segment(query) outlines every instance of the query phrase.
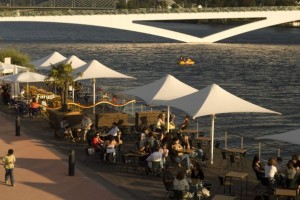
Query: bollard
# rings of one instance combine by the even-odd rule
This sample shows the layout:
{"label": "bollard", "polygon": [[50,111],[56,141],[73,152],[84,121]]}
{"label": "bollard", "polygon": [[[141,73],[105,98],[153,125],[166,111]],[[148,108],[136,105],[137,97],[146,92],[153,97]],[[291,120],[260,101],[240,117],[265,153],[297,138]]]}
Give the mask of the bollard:
{"label": "bollard", "polygon": [[74,176],[75,174],[75,150],[73,149],[72,148],[69,152],[69,176]]}
{"label": "bollard", "polygon": [[16,123],[15,134],[16,136],[20,136],[20,117],[18,114],[16,117]]}

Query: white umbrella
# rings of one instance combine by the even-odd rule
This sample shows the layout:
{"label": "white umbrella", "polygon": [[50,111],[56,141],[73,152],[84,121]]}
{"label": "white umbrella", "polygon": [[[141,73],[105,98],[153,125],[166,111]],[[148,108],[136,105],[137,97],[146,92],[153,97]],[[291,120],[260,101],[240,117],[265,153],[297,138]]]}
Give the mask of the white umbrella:
{"label": "white umbrella", "polygon": [[[131,90],[125,91],[122,93],[131,95],[136,96],[144,100],[147,104],[164,105],[168,106],[167,119],[167,124],[169,124],[169,114],[170,110],[169,105],[167,101],[181,97],[198,91],[198,90],[182,82],[171,75],[166,75],[166,76],[149,84],[142,86],[136,88]],[[167,131],[169,131],[169,126],[167,126]]]}
{"label": "white umbrella", "polygon": [[26,82],[24,83],[35,82],[43,82],[45,80],[46,76],[43,75],[38,73],[32,72],[22,72],[24,73],[20,73],[12,75],[4,76],[0,78],[5,82],[10,82],[21,83]]}
{"label": "white umbrella", "polygon": [[44,69],[49,70],[51,66],[52,65],[56,64],[66,59],[66,57],[65,57],[56,51],[51,54],[40,59],[33,61],[32,63],[35,67],[35,68],[39,70]]}
{"label": "white umbrella", "polygon": [[267,135],[255,138],[256,139],[268,139],[281,141],[290,143],[300,145],[300,129],[295,129],[297,130],[294,130],[278,134]]}
{"label": "white umbrella", "polygon": [[[5,76],[1,77],[1,80],[5,81],[3,82],[14,83],[27,83],[27,89],[28,87],[28,83],[31,82],[44,82],[44,81],[46,78],[46,76],[33,72],[22,72],[24,73],[20,73],[12,75]],[[28,100],[28,97],[27,98]]]}
{"label": "white umbrella", "polygon": [[67,64],[71,64],[72,68],[75,69],[76,69],[86,64],[87,63],[76,56],[74,55],[72,55],[62,61],[58,63],[55,64],[59,64],[62,63]]}
{"label": "white umbrella", "polygon": [[222,113],[246,112],[267,113],[276,114],[280,114],[280,113],[261,107],[246,101],[228,92],[217,85],[216,84],[212,84],[192,94],[176,99],[167,102],[169,105],[177,108],[185,112],[194,118],[210,115],[212,116],[211,129],[211,162],[213,165],[213,155],[214,133],[214,115]]}
{"label": "white umbrella", "polygon": [[[73,72],[77,78],[75,78],[75,81],[88,79],[92,79],[93,81],[93,104],[95,104],[95,87],[96,82],[95,79],[98,78],[125,78],[134,79],[134,77],[128,76],[111,69],[97,61],[98,60],[93,60],[88,63],[74,70]],[[93,111],[95,114],[95,109]]]}

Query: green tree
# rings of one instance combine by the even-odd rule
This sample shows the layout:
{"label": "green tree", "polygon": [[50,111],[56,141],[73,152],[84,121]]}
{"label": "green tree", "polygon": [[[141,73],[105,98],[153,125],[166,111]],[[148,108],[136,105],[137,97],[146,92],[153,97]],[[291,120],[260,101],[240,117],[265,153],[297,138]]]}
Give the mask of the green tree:
{"label": "green tree", "polygon": [[126,9],[127,7],[126,0],[119,0],[118,2],[117,0],[116,8],[119,9]]}
{"label": "green tree", "polygon": [[264,6],[275,6],[276,2],[276,0],[264,0]]}
{"label": "green tree", "polygon": [[46,81],[50,83],[51,84],[55,84],[60,91],[61,93],[61,98],[62,106],[61,110],[64,112],[68,111],[68,103],[67,105],[68,97],[68,92],[69,86],[73,86],[74,81],[74,77],[72,75],[73,69],[71,63],[67,64],[62,63],[60,64],[51,66],[51,69],[47,77]]}
{"label": "green tree", "polygon": [[239,6],[246,7],[251,7],[256,5],[256,1],[254,0],[242,0],[241,3],[241,5]]}
{"label": "green tree", "polygon": [[23,53],[18,50],[14,48],[11,47],[0,51],[0,61],[4,62],[4,58],[9,57],[11,58],[11,63],[17,65],[29,68],[31,70],[29,71],[34,71],[34,68],[32,64],[31,65],[31,60],[29,56],[27,54]]}

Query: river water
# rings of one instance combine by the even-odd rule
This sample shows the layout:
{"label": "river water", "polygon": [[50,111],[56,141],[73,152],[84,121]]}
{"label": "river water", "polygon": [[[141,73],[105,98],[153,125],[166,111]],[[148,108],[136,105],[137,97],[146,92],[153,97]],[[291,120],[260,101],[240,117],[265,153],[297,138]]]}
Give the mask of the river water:
{"label": "river water", "polygon": [[[258,114],[219,114],[215,120],[216,136],[222,138],[226,129],[237,146],[240,140],[232,134],[239,134],[251,138],[263,135],[279,133],[300,128],[300,28],[267,28],[238,36],[213,44],[188,44],[175,42],[168,39],[136,33],[96,27],[56,24],[24,23],[0,23],[1,48],[13,46],[28,54],[35,60],[57,51],[66,56],[75,55],[83,60],[88,61],[95,59],[117,71],[136,77],[138,80],[98,80],[98,84],[105,85],[112,85],[121,90],[125,88],[143,85],[159,79],[168,73],[182,81],[200,90],[208,85],[215,83],[230,92],[246,100],[272,110],[282,112],[281,116]],[[223,25],[208,25],[172,23],[151,23],[157,26],[179,31],[201,37],[230,27]],[[196,61],[195,65],[188,67],[177,66],[176,62],[180,55],[185,55],[191,57]],[[200,129],[208,134],[210,126],[210,117],[202,117],[197,119],[200,123]],[[268,141],[268,142],[293,151],[300,151],[297,146]],[[253,152],[257,151],[251,139],[244,139],[245,146]],[[277,150],[271,147],[270,153],[277,155]],[[181,113],[175,109],[172,109],[174,113]]]}

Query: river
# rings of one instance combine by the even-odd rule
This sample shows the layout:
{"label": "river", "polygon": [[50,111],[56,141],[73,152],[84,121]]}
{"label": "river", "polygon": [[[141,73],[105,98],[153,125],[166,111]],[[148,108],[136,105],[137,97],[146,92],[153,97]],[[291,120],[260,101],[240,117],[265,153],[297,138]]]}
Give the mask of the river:
{"label": "river", "polygon": [[[88,61],[95,59],[117,71],[136,77],[138,80],[98,80],[98,84],[120,86],[119,88],[135,87],[146,84],[158,79],[167,74],[171,74],[180,80],[200,90],[208,85],[215,83],[230,92],[248,101],[266,108],[282,113],[281,116],[254,114],[219,114],[215,122],[216,130],[216,137],[223,137],[225,129],[230,133],[243,135],[252,138],[263,135],[279,133],[300,128],[300,28],[287,28],[271,27],[237,36],[214,44],[188,44],[175,42],[168,39],[141,34],[104,28],[74,25],[30,23],[0,23],[1,48],[13,46],[28,54],[35,60],[57,51],[66,56],[76,55],[83,60]],[[157,26],[192,34],[201,37],[230,27],[223,25],[208,25],[173,23],[152,23]],[[180,55],[186,55],[196,60],[196,64],[189,67],[178,66],[176,62]],[[202,117],[197,119],[200,123],[200,129],[208,134],[210,126],[210,117]],[[296,145],[290,145],[278,143],[284,147],[294,151],[299,151]],[[248,146],[251,150],[256,152],[256,146]],[[250,144],[250,139],[244,139],[245,145]],[[277,154],[277,149],[271,149],[272,154]],[[239,139],[231,136],[237,145]],[[278,144],[277,142],[268,141],[269,143]],[[173,112],[177,112],[174,108]]]}

